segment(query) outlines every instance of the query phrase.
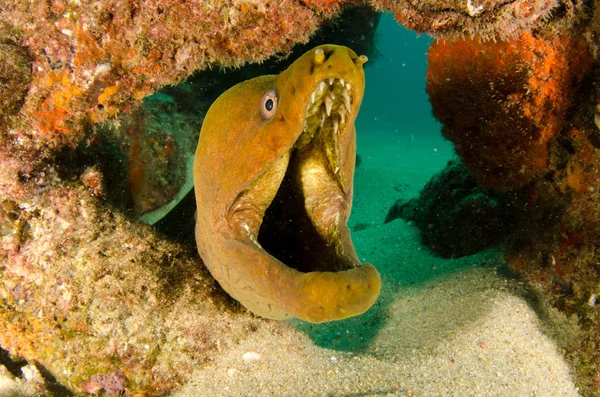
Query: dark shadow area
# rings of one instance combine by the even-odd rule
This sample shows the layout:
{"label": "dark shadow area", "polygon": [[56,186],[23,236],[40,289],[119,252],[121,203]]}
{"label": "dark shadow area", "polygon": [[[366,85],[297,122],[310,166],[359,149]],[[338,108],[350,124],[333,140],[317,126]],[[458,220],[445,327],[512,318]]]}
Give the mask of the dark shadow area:
{"label": "dark shadow area", "polygon": [[193,247],[196,247],[195,236],[195,220],[196,206],[194,190],[192,189],[174,209],[153,226],[171,240],[187,244]]}
{"label": "dark shadow area", "polygon": [[76,395],[67,388],[58,382],[56,378],[42,365],[36,362],[36,366],[43,378],[45,382],[45,386],[50,393],[52,397],[69,397]]}
{"label": "dark shadow area", "polygon": [[10,373],[16,377],[23,377],[21,370],[22,367],[28,364],[26,360],[20,359],[15,359],[11,358],[9,352],[1,348],[0,349],[0,364],[4,366]]}
{"label": "dark shadow area", "polygon": [[[35,366],[38,370],[44,382],[44,386],[49,393],[49,396],[54,397],[68,397],[75,396],[75,394],[58,382],[56,378],[42,365],[39,363],[35,363]],[[15,378],[25,379],[21,369],[29,364],[26,360],[13,358],[6,350],[0,348],[0,365],[4,366]],[[13,396],[17,397],[21,394]]]}

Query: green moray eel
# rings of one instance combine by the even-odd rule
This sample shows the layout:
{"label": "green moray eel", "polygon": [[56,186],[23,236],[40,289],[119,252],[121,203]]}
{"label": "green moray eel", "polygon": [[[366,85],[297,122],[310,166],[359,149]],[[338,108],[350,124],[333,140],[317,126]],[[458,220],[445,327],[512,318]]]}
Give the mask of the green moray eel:
{"label": "green moray eel", "polygon": [[363,313],[376,302],[380,289],[380,276],[371,264],[360,264],[346,224],[351,210],[356,147],[354,122],[361,103],[365,84],[362,66],[368,59],[343,46],[322,45],[306,53],[279,75],[262,76],[241,83],[224,92],[211,106],[205,117],[194,161],[194,181],[197,207],[196,238],[199,254],[214,277],[230,295],[255,314],[270,319],[297,318],[315,323],[343,319]]}

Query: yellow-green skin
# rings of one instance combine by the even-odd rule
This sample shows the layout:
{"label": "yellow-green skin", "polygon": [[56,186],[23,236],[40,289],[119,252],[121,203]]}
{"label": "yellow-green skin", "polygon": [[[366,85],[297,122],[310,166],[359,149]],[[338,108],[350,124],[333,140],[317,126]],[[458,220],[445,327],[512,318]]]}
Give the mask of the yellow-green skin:
{"label": "yellow-green skin", "polygon": [[[363,313],[376,301],[380,288],[380,278],[376,269],[370,264],[361,265],[354,250],[346,224],[351,206],[355,153],[355,135],[354,120],[358,112],[364,89],[364,72],[356,54],[346,47],[326,45],[319,47],[331,55],[322,62],[315,62],[315,49],[306,53],[280,74],[263,76],[240,83],[224,93],[213,103],[204,120],[194,162],[194,179],[197,209],[196,238],[199,254],[214,277],[228,293],[257,315],[273,319],[299,318],[306,321],[319,322],[343,319]],[[257,246],[231,218],[229,210],[236,198],[262,174],[281,180],[292,149],[302,131],[306,108],[311,94],[320,82],[329,77],[340,78],[352,83],[353,100],[352,111],[338,142],[342,180],[346,205],[340,217],[339,234],[348,250],[344,253],[359,265],[349,270],[334,272],[300,272],[289,267]],[[274,88],[280,97],[275,116],[266,121],[260,114],[259,108],[263,94]],[[265,208],[278,190],[278,184],[260,183],[251,199]],[[262,217],[252,220],[260,224]]]}

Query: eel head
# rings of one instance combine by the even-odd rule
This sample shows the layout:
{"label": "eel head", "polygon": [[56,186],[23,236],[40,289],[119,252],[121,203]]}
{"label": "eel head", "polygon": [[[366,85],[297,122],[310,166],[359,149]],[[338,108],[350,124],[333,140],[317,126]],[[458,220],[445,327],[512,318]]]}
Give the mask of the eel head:
{"label": "eel head", "polygon": [[363,313],[374,303],[379,293],[380,279],[375,267],[359,262],[346,225],[351,209],[355,155],[355,135],[354,122],[364,93],[364,75],[362,64],[368,60],[345,47],[325,45],[309,51],[278,76],[264,76],[241,83],[224,93],[212,106],[205,119],[195,160],[195,180],[198,211],[196,234],[199,252],[209,269],[227,292],[256,314],[275,319],[294,317],[313,322],[336,320]]}

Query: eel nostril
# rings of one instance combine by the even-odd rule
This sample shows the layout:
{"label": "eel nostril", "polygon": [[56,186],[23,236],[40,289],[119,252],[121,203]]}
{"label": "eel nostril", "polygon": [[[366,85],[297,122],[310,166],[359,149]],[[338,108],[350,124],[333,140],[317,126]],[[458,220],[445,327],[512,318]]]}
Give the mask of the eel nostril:
{"label": "eel nostril", "polygon": [[[335,50],[326,50],[322,48],[317,48],[314,53],[314,59],[311,65],[309,72],[311,76],[314,72],[316,67],[324,65],[333,54]],[[332,65],[327,65],[327,69],[331,69]]]}

